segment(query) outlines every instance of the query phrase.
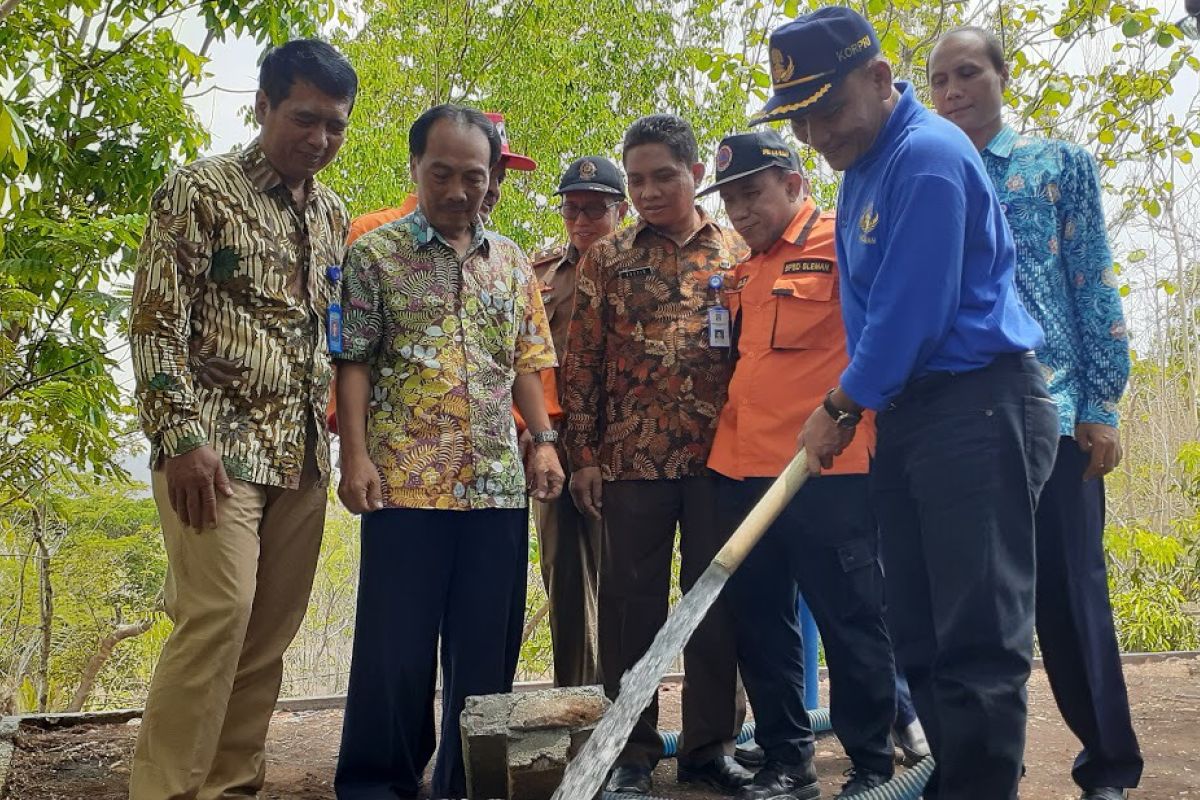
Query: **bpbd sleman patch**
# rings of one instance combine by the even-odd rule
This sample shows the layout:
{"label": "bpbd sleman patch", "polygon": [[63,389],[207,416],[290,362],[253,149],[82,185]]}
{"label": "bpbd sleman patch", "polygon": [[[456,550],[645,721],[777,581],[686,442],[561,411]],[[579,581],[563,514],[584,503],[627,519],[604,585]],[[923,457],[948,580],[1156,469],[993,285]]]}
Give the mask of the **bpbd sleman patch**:
{"label": "bpbd sleman patch", "polygon": [[822,259],[807,259],[785,262],[783,269],[783,274],[801,274],[808,273],[831,274],[833,270],[833,264],[831,261]]}

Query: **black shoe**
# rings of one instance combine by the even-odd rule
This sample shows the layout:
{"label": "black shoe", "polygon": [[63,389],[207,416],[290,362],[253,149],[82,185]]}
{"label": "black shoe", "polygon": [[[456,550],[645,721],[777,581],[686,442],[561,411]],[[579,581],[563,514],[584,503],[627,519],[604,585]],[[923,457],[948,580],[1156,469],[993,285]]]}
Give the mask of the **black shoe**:
{"label": "black shoe", "polygon": [[812,763],[790,765],[768,762],[755,776],[752,782],[737,793],[737,800],[818,800],[820,793],[819,781]]}
{"label": "black shoe", "polygon": [[634,765],[617,765],[610,775],[605,791],[615,793],[649,795],[652,788],[652,772],[651,768]]}
{"label": "black shoe", "polygon": [[1085,790],[1081,796],[1081,800],[1124,800],[1128,797],[1128,793],[1127,789],[1115,787],[1098,787]]}
{"label": "black shoe", "polygon": [[889,782],[891,776],[856,767],[851,767],[842,774],[849,778],[843,785],[841,790],[835,798],[847,798],[862,794]]}
{"label": "black shoe", "polygon": [[691,765],[679,762],[677,768],[677,782],[682,783],[701,783],[726,794],[733,794],[753,780],[753,774],[740,765],[732,756],[721,755],[702,763]]}
{"label": "black shoe", "polygon": [[764,750],[752,739],[745,743],[737,745],[735,748],[734,758],[739,764],[752,770],[759,768],[764,764],[766,760]]}

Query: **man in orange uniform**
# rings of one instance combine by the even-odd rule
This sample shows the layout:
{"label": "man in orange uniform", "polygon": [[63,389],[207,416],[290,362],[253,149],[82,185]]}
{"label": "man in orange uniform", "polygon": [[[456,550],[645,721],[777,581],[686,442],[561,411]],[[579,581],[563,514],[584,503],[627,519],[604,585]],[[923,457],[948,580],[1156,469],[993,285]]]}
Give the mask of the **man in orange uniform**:
{"label": "man in orange uniform", "polygon": [[[895,709],[894,665],[883,617],[883,583],[876,523],[869,506],[867,474],[875,430],[866,419],[834,468],[810,479],[790,503],[730,581],[726,594],[736,624],[738,665],[756,717],[756,738],[767,760],[752,784],[739,793],[740,800],[819,798],[819,785],[812,765],[813,734],[804,703],[802,643],[797,614],[798,592],[802,592],[821,630],[830,674],[833,726],[853,764],[839,797],[853,797],[889,780],[893,770],[889,732]],[[793,152],[775,131],[725,137],[717,152],[715,182],[702,193],[719,191],[732,224],[753,251],[725,280],[725,294],[737,360],[707,466],[719,474],[718,515],[728,536],[794,456],[793,438],[848,361],[840,308],[834,237],[835,216],[817,209]]]}

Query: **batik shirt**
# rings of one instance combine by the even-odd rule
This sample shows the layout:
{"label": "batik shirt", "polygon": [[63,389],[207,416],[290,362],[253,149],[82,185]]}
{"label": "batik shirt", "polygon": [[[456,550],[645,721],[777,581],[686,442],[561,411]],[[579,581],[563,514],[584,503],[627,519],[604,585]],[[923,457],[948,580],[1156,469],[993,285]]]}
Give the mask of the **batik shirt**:
{"label": "batik shirt", "polygon": [[709,279],[730,271],[749,252],[741,237],[704,216],[701,227],[681,246],[643,221],[593,243],[579,265],[575,309],[570,325],[561,391],[567,419],[566,448],[572,470],[598,465],[605,480],[672,479],[704,474],[732,369],[730,348],[709,345],[708,310],[721,302],[718,290],[709,287]]}
{"label": "batik shirt", "polygon": [[520,508],[526,505],[525,483],[512,413],[512,390],[516,376],[557,365],[539,290],[525,255],[515,243],[476,224],[468,251],[462,259],[419,211],[366,233],[350,249],[343,278],[344,350],[340,359],[370,363],[372,390],[368,406],[367,451],[381,476],[386,507],[441,509]]}
{"label": "batik shirt", "polygon": [[1096,167],[1090,155],[1080,147],[1062,141],[1021,136],[1006,125],[983,150],[982,156],[1015,239],[1017,258],[1015,281],[1021,300],[1045,331],[1047,341],[1036,353],[1045,370],[1050,392],[1059,407],[1061,435],[1072,436],[1077,422],[1115,425],[1119,422],[1117,406],[1129,376],[1130,358],[1126,328],[1107,238]]}
{"label": "batik shirt", "polygon": [[[255,140],[242,151],[199,160],[174,172],[154,195],[138,259],[129,332],[141,426],[152,443],[152,465],[209,443],[221,457],[230,478],[291,489],[299,486],[309,428],[317,430],[314,453],[323,479],[330,471],[324,420],[331,369],[325,334],[325,318],[334,287],[327,268],[341,263],[349,217],[336,194],[315,181],[308,182],[306,206],[301,210]],[[215,357],[235,362],[241,379],[210,388],[196,380],[206,361]]]}

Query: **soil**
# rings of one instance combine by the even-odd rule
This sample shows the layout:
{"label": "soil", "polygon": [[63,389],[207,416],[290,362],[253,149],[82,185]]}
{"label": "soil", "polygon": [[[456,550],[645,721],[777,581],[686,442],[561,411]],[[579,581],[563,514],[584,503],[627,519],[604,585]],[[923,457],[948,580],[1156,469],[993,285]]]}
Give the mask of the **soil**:
{"label": "soil", "polygon": [[[1200,659],[1169,661],[1126,666],[1126,676],[1133,705],[1133,717],[1147,765],[1136,797],[1148,800],[1200,797]],[[16,747],[7,789],[9,800],[125,800],[130,759],[137,730],[136,721],[121,725],[86,725],[48,732],[22,730],[14,742]],[[332,800],[332,780],[341,723],[341,711],[277,712],[268,741],[268,783],[260,800]],[[1079,745],[1059,717],[1043,673],[1036,670],[1030,683],[1030,717],[1026,758],[1028,774],[1021,787],[1025,800],[1071,800],[1080,796],[1068,773]],[[835,795],[849,762],[833,737],[824,737],[818,742],[817,765],[826,797]],[[719,795],[687,789],[676,784],[674,762],[664,761],[655,774],[655,794],[681,800],[706,800]],[[660,695],[662,728],[678,729],[680,691],[678,685],[664,685]]]}

